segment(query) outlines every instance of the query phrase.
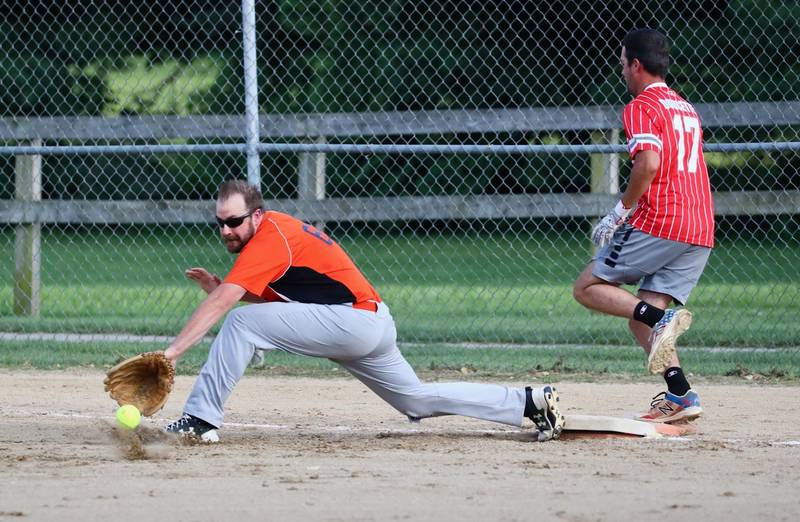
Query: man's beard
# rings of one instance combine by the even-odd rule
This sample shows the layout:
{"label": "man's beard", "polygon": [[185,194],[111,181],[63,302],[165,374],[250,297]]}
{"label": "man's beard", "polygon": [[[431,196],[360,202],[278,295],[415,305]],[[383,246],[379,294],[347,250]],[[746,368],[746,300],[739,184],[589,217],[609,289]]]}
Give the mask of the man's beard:
{"label": "man's beard", "polygon": [[235,240],[225,240],[226,249],[231,253],[240,253],[246,244],[246,242],[242,242],[237,239]]}
{"label": "man's beard", "polygon": [[246,239],[241,239],[237,237],[230,240],[224,237],[223,238],[227,250],[231,253],[240,253],[252,237],[254,232],[252,224],[249,224],[248,233]]}

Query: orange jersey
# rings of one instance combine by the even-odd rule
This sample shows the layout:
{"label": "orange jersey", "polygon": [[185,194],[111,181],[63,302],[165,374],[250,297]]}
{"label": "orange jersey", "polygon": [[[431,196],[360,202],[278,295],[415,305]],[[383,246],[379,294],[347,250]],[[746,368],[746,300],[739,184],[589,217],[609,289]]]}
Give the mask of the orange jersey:
{"label": "orange jersey", "polygon": [[240,253],[230,272],[225,277],[224,282],[235,284],[268,301],[280,301],[325,304],[348,304],[376,303],[381,301],[378,294],[340,246],[321,231],[289,215],[268,210],[256,232]]}

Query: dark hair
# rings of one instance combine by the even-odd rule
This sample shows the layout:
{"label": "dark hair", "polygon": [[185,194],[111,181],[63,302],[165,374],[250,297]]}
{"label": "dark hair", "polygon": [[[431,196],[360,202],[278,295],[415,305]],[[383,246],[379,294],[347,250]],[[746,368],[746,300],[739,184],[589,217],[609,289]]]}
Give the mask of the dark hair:
{"label": "dark hair", "polygon": [[669,61],[670,45],[665,35],[656,30],[648,28],[632,30],[623,38],[623,45],[625,49],[625,56],[629,64],[635,59],[639,60],[645,70],[651,74],[664,78],[666,77],[669,65]]}
{"label": "dark hair", "polygon": [[240,194],[244,199],[246,206],[250,211],[263,208],[263,199],[260,190],[256,187],[249,184],[243,180],[226,180],[219,187],[217,200],[223,201],[236,194]]}

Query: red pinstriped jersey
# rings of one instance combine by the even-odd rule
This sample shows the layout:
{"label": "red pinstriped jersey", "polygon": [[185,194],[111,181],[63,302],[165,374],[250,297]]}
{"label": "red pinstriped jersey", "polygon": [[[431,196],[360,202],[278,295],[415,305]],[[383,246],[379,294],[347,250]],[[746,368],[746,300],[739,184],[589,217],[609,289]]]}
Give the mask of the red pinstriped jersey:
{"label": "red pinstriped jersey", "polygon": [[660,164],[654,180],[639,200],[630,220],[633,226],[651,235],[675,241],[709,247],[714,247],[714,209],[707,169],[702,150],[703,141],[700,120],[693,106],[682,98],[665,84],[660,82],[650,85],[625,107],[623,113],[623,124],[628,142],[627,148],[632,160],[640,151],[651,150],[660,153]]}

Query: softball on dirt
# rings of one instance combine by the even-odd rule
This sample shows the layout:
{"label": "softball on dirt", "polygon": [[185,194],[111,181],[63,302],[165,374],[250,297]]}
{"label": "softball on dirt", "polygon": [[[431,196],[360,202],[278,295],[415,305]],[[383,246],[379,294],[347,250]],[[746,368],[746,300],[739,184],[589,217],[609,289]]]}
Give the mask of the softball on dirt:
{"label": "softball on dirt", "polygon": [[132,405],[124,405],[116,410],[116,419],[120,426],[129,429],[135,429],[140,423],[141,419],[141,415],[138,409]]}

